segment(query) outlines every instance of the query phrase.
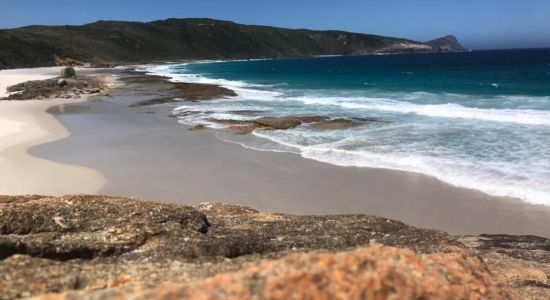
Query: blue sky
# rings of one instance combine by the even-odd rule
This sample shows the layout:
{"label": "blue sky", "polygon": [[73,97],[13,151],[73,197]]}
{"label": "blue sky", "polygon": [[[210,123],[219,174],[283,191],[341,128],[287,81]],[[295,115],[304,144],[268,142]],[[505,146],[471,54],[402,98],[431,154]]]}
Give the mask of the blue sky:
{"label": "blue sky", "polygon": [[132,0],[0,0],[0,28],[10,28],[34,24],[60,25],[69,24],[82,24],[100,20],[124,20],[147,21],[172,17],[208,17],[250,24],[257,24],[296,28],[325,29],[339,29],[351,31],[401,37],[424,41],[448,34],[454,34],[468,47],[472,49],[534,47],[550,47],[550,0],[379,0],[375,1],[363,0],[209,0],[158,0],[154,1]]}

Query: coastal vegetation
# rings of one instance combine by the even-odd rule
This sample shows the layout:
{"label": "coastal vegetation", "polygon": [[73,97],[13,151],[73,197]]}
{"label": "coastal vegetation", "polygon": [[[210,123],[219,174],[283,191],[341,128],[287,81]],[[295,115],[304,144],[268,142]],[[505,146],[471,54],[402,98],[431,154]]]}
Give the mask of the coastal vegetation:
{"label": "coastal vegetation", "polygon": [[300,29],[288,29],[275,27],[237,24],[233,22],[210,19],[167,19],[148,23],[113,21],[101,21],[81,26],[31,26],[14,29],[0,30],[0,69],[62,65],[106,65],[176,60],[273,58],[317,56],[322,55],[357,55],[379,53],[452,51],[465,51],[453,36],[424,43],[405,39],[333,30],[323,31]]}

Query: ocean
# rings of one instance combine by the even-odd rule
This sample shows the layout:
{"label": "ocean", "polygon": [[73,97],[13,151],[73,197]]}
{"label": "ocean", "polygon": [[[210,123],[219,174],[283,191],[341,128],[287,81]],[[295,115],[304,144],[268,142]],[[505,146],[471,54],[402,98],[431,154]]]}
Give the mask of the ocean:
{"label": "ocean", "polygon": [[145,67],[149,73],[168,76],[175,81],[217,84],[234,90],[239,96],[232,98],[183,104],[174,111],[181,123],[193,125],[201,124],[213,127],[221,127],[207,120],[213,118],[246,120],[266,116],[322,115],[334,118],[375,118],[379,121],[348,129],[321,131],[302,126],[294,129],[270,131],[257,130],[252,133],[262,139],[246,139],[232,134],[219,134],[220,138],[257,150],[295,152],[306,158],[340,166],[383,168],[428,174],[455,186],[475,189],[493,195],[519,198],[528,203],[550,205],[550,49],[531,49],[527,50],[503,50],[456,53],[440,53],[323,57],[310,58],[238,61],[210,61]]}

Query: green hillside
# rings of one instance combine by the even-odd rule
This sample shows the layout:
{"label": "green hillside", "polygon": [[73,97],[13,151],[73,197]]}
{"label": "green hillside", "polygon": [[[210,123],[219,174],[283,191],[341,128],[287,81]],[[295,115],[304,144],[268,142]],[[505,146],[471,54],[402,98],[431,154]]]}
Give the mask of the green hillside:
{"label": "green hillside", "polygon": [[190,59],[234,59],[311,56],[316,55],[356,55],[380,52],[437,51],[434,46],[409,40],[339,31],[319,31],[246,25],[209,19],[169,19],[145,23],[135,22],[101,21],[81,26],[32,26],[14,29],[0,30],[0,69],[11,68],[45,66],[56,65],[55,57],[63,59],[71,59],[93,64],[141,63],[145,62]]}

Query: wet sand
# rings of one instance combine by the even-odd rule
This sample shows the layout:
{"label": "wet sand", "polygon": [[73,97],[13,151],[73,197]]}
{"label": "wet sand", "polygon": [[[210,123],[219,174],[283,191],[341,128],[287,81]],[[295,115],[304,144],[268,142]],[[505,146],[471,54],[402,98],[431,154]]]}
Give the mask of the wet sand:
{"label": "wet sand", "polygon": [[[104,177],[95,169],[59,163],[29,155],[27,150],[35,146],[64,138],[70,134],[64,126],[53,116],[45,111],[51,106],[66,103],[80,102],[86,100],[51,99],[53,100],[5,101],[0,101],[0,195],[44,194],[49,195],[60,195],[72,193],[95,193],[104,185]],[[54,77],[59,73],[60,67],[50,68],[22,69],[0,71],[0,97],[5,93],[5,87],[29,80],[40,80]]]}
{"label": "wet sand", "polygon": [[66,164],[74,164],[96,169],[106,178],[106,183],[99,193],[134,197],[184,204],[195,204],[206,201],[226,202],[247,205],[259,210],[300,214],[328,214],[359,213],[387,217],[420,227],[440,229],[455,234],[499,233],[550,236],[550,207],[530,205],[515,199],[492,197],[477,191],[454,187],[431,177],[418,174],[388,170],[336,166],[302,158],[295,154],[257,151],[246,149],[239,145],[222,141],[215,130],[187,131],[188,127],[177,123],[170,113],[177,103],[167,103],[153,106],[129,107],[134,104],[159,98],[159,93],[147,92],[147,87],[132,85],[100,100],[65,106],[62,113],[57,106],[51,109],[72,134],[69,138],[32,148],[31,154]]}

